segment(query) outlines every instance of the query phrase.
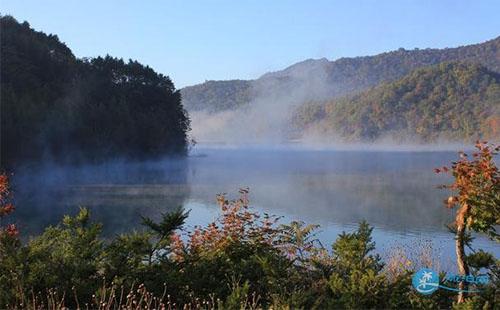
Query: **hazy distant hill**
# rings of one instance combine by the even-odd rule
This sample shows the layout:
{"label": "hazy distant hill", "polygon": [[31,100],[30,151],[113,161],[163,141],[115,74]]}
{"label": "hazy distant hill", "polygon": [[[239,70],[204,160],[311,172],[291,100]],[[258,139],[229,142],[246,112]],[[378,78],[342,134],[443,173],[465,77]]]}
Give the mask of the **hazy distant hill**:
{"label": "hazy distant hill", "polygon": [[500,74],[476,64],[451,62],[416,70],[395,82],[385,83],[359,94],[323,103],[308,103],[299,109],[293,120],[294,125],[300,130],[326,139],[330,138],[351,141],[373,141],[383,138],[394,140],[411,140],[425,142],[434,142],[440,139],[451,141],[468,141],[480,138],[500,138]]}
{"label": "hazy distant hill", "polygon": [[212,111],[218,111],[230,109],[241,106],[251,100],[251,82],[243,80],[230,80],[226,81],[208,81],[204,83],[183,88],[181,91],[183,103],[189,105],[188,109],[193,110],[202,110],[206,109]]}
{"label": "hazy distant hill", "polygon": [[418,68],[449,61],[466,61],[481,64],[493,71],[500,72],[500,37],[483,43],[454,48],[436,49],[422,49],[406,50],[402,49],[373,56],[349,58],[343,58],[333,61],[325,59],[314,60],[310,59],[293,65],[283,70],[265,74],[256,80],[210,81],[198,85],[187,87],[181,90],[184,106],[190,111],[206,110],[211,112],[232,109],[245,105],[257,97],[273,96],[277,98],[301,86],[301,100],[324,100],[342,96],[365,90],[382,82],[394,81]]}

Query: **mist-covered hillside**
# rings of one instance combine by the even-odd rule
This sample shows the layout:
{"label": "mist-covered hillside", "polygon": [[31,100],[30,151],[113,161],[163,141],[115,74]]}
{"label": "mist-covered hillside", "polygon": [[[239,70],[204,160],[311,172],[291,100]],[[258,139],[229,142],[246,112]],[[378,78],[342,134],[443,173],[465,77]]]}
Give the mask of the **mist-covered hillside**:
{"label": "mist-covered hillside", "polygon": [[312,100],[330,99],[361,91],[383,82],[389,82],[397,80],[417,68],[434,65],[439,63],[453,61],[464,61],[481,64],[492,71],[500,72],[500,36],[492,40],[483,43],[452,48],[438,49],[419,49],[409,50],[401,49],[373,56],[343,58],[333,61],[325,59],[310,59],[293,65],[281,71],[267,73],[255,80],[209,81],[194,86],[186,87],[181,90],[185,107],[190,111],[204,110],[213,112],[237,108],[252,102],[257,98],[268,96],[280,96],[299,86],[304,90],[303,101]]}
{"label": "mist-covered hillside", "polygon": [[470,141],[481,138],[492,139],[500,137],[500,74],[476,64],[451,62],[416,70],[395,82],[383,83],[371,89],[352,96],[321,103],[308,103],[299,108],[293,119],[293,123],[305,136],[314,137],[324,141],[330,140],[359,141],[374,141],[389,137],[392,141],[409,140],[423,142],[436,142],[440,140],[453,141]]}
{"label": "mist-covered hillside", "polygon": [[[308,60],[292,65],[284,70],[265,74],[256,80],[212,81],[181,89],[183,101],[192,119],[193,136],[197,141],[215,143],[286,143],[292,140],[311,138],[323,141],[343,140],[374,141],[391,132],[390,137],[397,140],[430,142],[440,138],[463,141],[479,137],[496,137],[495,123],[496,101],[498,94],[494,90],[496,81],[495,72],[500,72],[500,37],[483,43],[454,48],[438,49],[415,49],[410,51],[402,49],[373,56],[346,58],[330,61],[326,59]],[[420,115],[405,115],[405,121],[395,121],[393,117],[402,117],[401,113],[391,102],[395,100],[405,101],[408,97],[420,107],[414,111]],[[332,103],[345,96],[351,99],[341,99],[350,103],[361,102],[355,115],[348,115],[347,107],[331,109]],[[355,95],[382,85],[379,89],[393,88],[404,83],[408,88],[397,88],[397,97],[385,93],[381,98],[372,91],[352,99]],[[360,96],[368,96],[384,109],[383,114],[365,112],[361,106],[366,104]],[[466,93],[439,79],[457,79],[467,89]],[[464,65],[448,65],[438,70],[439,66],[429,71],[417,70],[452,62],[460,62]],[[486,76],[492,81],[489,89],[478,89],[474,85],[483,83]],[[423,78],[427,86],[414,91],[411,86]],[[419,76],[426,72],[438,79],[435,83]],[[441,117],[448,116],[453,113],[453,119],[436,120]],[[449,103],[454,107],[447,111]],[[446,113],[436,116],[431,113]],[[326,101],[330,104],[322,106]]]}

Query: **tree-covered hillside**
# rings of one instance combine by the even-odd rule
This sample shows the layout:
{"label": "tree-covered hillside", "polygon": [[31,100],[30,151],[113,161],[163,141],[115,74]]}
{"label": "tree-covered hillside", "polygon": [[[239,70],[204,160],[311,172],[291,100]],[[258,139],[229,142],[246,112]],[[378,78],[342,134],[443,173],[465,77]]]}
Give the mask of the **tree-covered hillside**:
{"label": "tree-covered hillside", "polygon": [[181,103],[180,92],[176,90],[170,79],[135,61],[126,62],[109,56],[92,59],[77,59],[68,47],[55,36],[34,31],[27,22],[20,24],[13,17],[5,16],[1,18],[1,165],[5,166],[44,159],[90,161],[113,157],[140,158],[184,153],[187,146],[186,132],[189,128],[189,120]]}
{"label": "tree-covered hillside", "polygon": [[250,101],[252,96],[251,91],[251,82],[243,80],[230,80],[228,81],[208,81],[204,83],[192,86],[186,87],[182,89],[182,97],[187,109],[192,111],[205,110],[212,112],[237,108]]}
{"label": "tree-covered hillside", "polygon": [[[256,80],[244,81],[211,81],[182,89],[182,93],[187,110],[198,110],[217,111],[235,108],[250,102],[257,96],[281,97],[301,86],[304,100],[332,99],[368,89],[382,82],[389,82],[397,80],[415,69],[451,61],[464,61],[481,64],[493,71],[500,72],[500,37],[483,43],[454,48],[436,49],[420,49],[408,50],[402,49],[373,56],[349,58],[342,58],[332,62],[326,59],[308,60],[295,64],[282,71],[268,73]],[[273,85],[273,88],[261,87],[264,85]],[[276,89],[281,93],[276,96]],[[254,90],[249,94],[248,89]]]}
{"label": "tree-covered hillside", "polygon": [[397,81],[383,84],[359,94],[322,103],[309,103],[301,107],[294,117],[293,123],[300,131],[313,133],[332,139],[339,138],[350,141],[372,141],[383,138],[389,138],[399,140],[415,140],[423,142],[432,142],[441,139],[456,141],[468,141],[480,138],[494,139],[500,137],[500,75],[478,64],[451,62],[416,70]]}

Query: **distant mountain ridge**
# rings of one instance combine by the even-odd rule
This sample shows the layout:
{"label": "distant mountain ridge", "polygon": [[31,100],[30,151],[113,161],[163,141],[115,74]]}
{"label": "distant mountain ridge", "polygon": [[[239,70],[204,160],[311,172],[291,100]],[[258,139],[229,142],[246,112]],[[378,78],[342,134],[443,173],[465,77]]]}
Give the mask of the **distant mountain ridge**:
{"label": "distant mountain ridge", "polygon": [[478,139],[496,139],[500,137],[500,74],[481,65],[461,62],[446,62],[434,66],[418,69],[394,82],[385,82],[364,92],[322,103],[309,103],[302,106],[297,110],[292,122],[303,136],[314,136],[324,141],[329,139],[362,142],[371,142],[386,138],[392,141],[437,142],[441,140],[461,142],[469,142]]}
{"label": "distant mountain ridge", "polygon": [[181,92],[184,105],[188,111],[201,111],[216,112],[238,108],[252,102],[255,98],[279,93],[285,94],[298,86],[303,87],[303,101],[312,101],[333,99],[365,90],[382,82],[391,82],[396,80],[416,69],[452,61],[462,61],[480,64],[492,71],[500,72],[500,37],[482,43],[452,48],[436,49],[419,49],[409,50],[401,49],[376,55],[350,58],[341,58],[331,62],[325,58],[319,59],[309,59],[295,64],[283,70],[264,74],[260,78],[253,80],[209,81],[204,83],[183,88]]}

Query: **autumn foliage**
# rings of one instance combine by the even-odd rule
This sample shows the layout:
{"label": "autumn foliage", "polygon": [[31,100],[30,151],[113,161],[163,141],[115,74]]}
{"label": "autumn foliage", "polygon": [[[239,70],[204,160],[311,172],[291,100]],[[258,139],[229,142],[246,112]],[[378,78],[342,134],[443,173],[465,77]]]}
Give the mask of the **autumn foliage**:
{"label": "autumn foliage", "polygon": [[[436,169],[437,173],[451,173],[454,181],[450,184],[442,186],[452,191],[452,195],[444,203],[449,208],[457,208],[455,222],[449,227],[455,235],[455,250],[458,273],[463,276],[471,275],[475,266],[476,272],[483,268],[490,268],[498,280],[498,268],[494,266],[498,264],[492,255],[481,251],[469,254],[465,250],[466,246],[472,249],[472,240],[471,231],[487,234],[491,239],[499,241],[499,236],[495,229],[500,223],[500,176],[499,171],[494,161],[494,156],[498,154],[500,147],[478,141],[475,146],[476,151],[472,153],[472,157],[463,152],[459,153],[460,157],[458,161],[452,163],[451,168],[445,167]],[[467,281],[460,281],[458,289],[457,303],[466,303]]]}
{"label": "autumn foliage", "polygon": [[[10,201],[10,194],[8,178],[6,174],[0,174],[0,224],[3,224],[2,219],[13,212],[15,209],[14,205]],[[3,235],[7,235],[11,237],[16,237],[19,233],[19,232],[15,224],[9,224],[4,227],[0,225],[0,237]]]}
{"label": "autumn foliage", "polygon": [[451,167],[444,167],[435,169],[437,173],[450,173],[453,177],[453,183],[441,187],[451,190],[453,194],[443,203],[449,208],[463,208],[462,212],[457,214],[465,220],[467,227],[479,232],[487,233],[491,238],[495,239],[499,238],[496,232],[495,226],[500,224],[500,172],[494,161],[494,157],[500,150],[500,146],[497,146],[483,142],[478,141],[475,146],[476,151],[472,152],[472,156],[463,152],[458,153],[460,157],[458,161],[452,163]]}
{"label": "autumn foliage", "polygon": [[193,231],[189,233],[187,242],[184,242],[180,234],[174,233],[171,238],[173,242],[171,246],[174,259],[182,261],[184,255],[213,255],[220,251],[223,251],[233,244],[241,244],[246,243],[267,245],[271,246],[276,242],[277,232],[275,225],[279,218],[271,216],[267,214],[261,215],[249,209],[248,189],[240,189],[240,197],[235,200],[229,200],[222,194],[217,196],[217,201],[222,215],[215,221],[209,224],[205,227],[195,227]]}

